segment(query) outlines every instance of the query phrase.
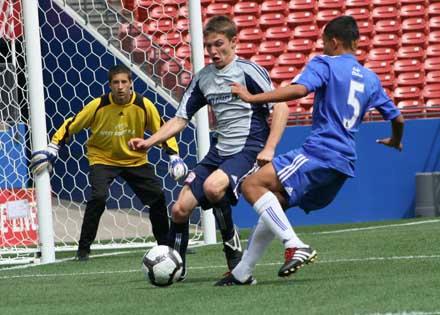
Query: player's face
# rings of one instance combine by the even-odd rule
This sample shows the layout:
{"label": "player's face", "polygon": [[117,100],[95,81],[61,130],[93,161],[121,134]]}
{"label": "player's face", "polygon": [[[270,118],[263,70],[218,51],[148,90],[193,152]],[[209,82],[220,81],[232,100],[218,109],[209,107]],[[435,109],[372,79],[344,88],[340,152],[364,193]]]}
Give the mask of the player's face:
{"label": "player's face", "polygon": [[130,79],[128,74],[124,73],[118,73],[113,76],[110,85],[111,92],[113,100],[115,103],[121,105],[126,104],[130,101],[132,90],[131,92],[132,82]]}
{"label": "player's face", "polygon": [[233,37],[230,41],[224,34],[214,33],[210,33],[205,36],[204,40],[204,44],[209,56],[214,64],[216,68],[220,69],[232,62],[235,56],[236,37]]}

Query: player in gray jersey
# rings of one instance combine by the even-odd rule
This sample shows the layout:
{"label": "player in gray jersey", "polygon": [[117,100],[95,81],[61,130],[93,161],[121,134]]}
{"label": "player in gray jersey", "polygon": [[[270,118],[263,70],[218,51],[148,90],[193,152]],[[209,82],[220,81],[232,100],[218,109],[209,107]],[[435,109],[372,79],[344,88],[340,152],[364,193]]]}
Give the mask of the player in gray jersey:
{"label": "player in gray jersey", "polygon": [[[237,31],[235,24],[226,16],[216,16],[209,20],[204,29],[204,44],[213,63],[206,66],[194,76],[183,97],[174,118],[170,120],[157,132],[146,140],[137,138],[131,139],[128,145],[135,150],[147,150],[153,146],[164,141],[184,129],[193,116],[199,109],[208,104],[212,107],[217,124],[213,132],[214,136],[208,153],[187,176],[184,185],[172,210],[171,238],[170,245],[178,250],[184,260],[188,241],[188,223],[189,217],[195,207],[200,206],[204,209],[212,208],[217,209],[221,208],[224,220],[219,220],[218,212],[215,218],[233,229],[221,229],[224,247],[230,271],[239,261],[230,262],[228,258],[228,248],[239,250],[239,240],[233,244],[227,242],[231,236],[223,233],[230,230],[236,236],[229,207],[236,204],[239,196],[239,187],[244,178],[254,170],[257,162],[260,167],[273,159],[275,150],[284,130],[288,115],[288,108],[285,103],[252,105],[231,94],[231,85],[234,81],[246,86],[252,95],[273,90],[270,78],[266,70],[255,63],[238,58],[235,54]],[[272,126],[268,126],[268,117],[273,107]]]}

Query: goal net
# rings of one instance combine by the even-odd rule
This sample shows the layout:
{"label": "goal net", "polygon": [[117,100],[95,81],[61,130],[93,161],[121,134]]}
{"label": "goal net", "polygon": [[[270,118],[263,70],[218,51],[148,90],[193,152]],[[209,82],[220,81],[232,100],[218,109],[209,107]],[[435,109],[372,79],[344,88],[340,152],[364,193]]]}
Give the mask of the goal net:
{"label": "goal net", "polygon": [[[176,105],[191,77],[188,57],[178,58],[179,52],[190,47],[181,39],[177,39],[175,33],[186,37],[188,23],[178,31],[164,22],[176,23],[178,17],[165,10],[166,1],[47,0],[38,2],[40,26],[46,120],[47,142],[66,118],[73,116],[90,100],[108,92],[107,71],[113,64],[122,63],[132,68],[134,90],[151,99],[166,120],[174,116]],[[0,264],[27,262],[38,254],[38,225],[33,178],[28,169],[30,153],[32,149],[30,139],[32,114],[29,109],[28,88],[26,69],[22,14],[20,1],[10,0],[0,0],[0,26],[2,51],[0,57],[0,110],[0,165]],[[84,131],[74,136],[68,144],[62,147],[51,174],[53,228],[57,251],[76,249],[86,202],[89,195],[88,166],[85,149],[88,133]],[[148,207],[144,207],[124,181],[116,180],[111,186],[106,210],[101,219],[97,237],[91,249],[131,247],[143,247],[154,244],[148,213]],[[149,151],[149,161],[155,166],[156,172],[162,181],[169,209],[181,188],[168,174],[168,157],[156,148]],[[191,124],[178,138],[180,153],[191,169],[195,165],[197,149],[195,127]],[[190,220],[195,241],[201,238],[200,212],[196,210]],[[185,19],[186,1],[172,1],[174,9],[180,11],[179,20]]]}

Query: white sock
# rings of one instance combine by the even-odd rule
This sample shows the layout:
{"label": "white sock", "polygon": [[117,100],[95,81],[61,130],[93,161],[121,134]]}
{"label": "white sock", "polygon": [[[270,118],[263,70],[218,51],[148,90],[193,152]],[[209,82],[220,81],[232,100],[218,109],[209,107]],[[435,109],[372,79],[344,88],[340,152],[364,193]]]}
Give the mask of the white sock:
{"label": "white sock", "polygon": [[270,229],[283,243],[285,248],[300,247],[309,247],[301,241],[296,234],[293,229],[277,198],[273,193],[269,191],[262,196],[257,200],[253,206],[257,213],[260,214],[260,217]]}
{"label": "white sock", "polygon": [[266,249],[273,239],[274,235],[261,218],[260,218],[251,236],[248,241],[248,248],[244,253],[242,258],[239,264],[233,269],[232,273],[237,280],[244,282],[251,276],[254,270],[257,263],[263,255]]}

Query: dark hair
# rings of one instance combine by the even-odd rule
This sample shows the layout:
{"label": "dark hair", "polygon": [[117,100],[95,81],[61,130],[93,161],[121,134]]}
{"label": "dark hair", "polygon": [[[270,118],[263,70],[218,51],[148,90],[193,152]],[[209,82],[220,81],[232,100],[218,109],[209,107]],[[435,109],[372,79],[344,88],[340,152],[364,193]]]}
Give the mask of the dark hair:
{"label": "dark hair", "polygon": [[351,16],[339,16],[330,21],[324,28],[324,35],[329,39],[336,38],[342,41],[344,47],[348,48],[352,46],[353,41],[359,39],[359,30],[355,19]]}
{"label": "dark hair", "polygon": [[237,28],[235,24],[229,17],[222,15],[218,16],[216,16],[211,18],[206,24],[204,28],[203,35],[205,36],[211,33],[216,33],[223,34],[230,40],[235,36],[237,35]]}
{"label": "dark hair", "polygon": [[123,73],[127,74],[130,81],[132,80],[132,77],[130,69],[124,65],[120,64],[111,67],[108,72],[108,78],[109,82],[111,82],[114,75],[121,73]]}

